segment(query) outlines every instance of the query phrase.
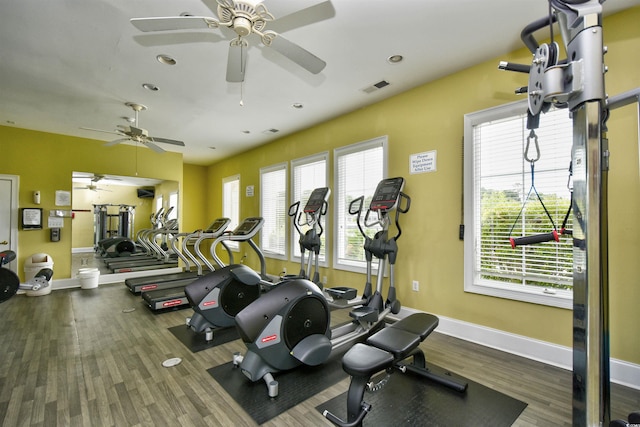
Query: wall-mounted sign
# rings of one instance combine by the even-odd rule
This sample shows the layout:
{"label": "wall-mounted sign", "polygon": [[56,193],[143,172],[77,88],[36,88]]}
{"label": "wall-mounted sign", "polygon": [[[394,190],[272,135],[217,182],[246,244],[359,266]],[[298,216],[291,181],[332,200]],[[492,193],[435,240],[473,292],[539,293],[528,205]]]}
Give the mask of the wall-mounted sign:
{"label": "wall-mounted sign", "polygon": [[437,153],[436,149],[432,151],[424,152],[410,155],[410,174],[416,174],[420,173],[433,172],[437,170],[436,163]]}
{"label": "wall-mounted sign", "polygon": [[42,208],[22,208],[22,228],[25,230],[31,230],[42,229]]}

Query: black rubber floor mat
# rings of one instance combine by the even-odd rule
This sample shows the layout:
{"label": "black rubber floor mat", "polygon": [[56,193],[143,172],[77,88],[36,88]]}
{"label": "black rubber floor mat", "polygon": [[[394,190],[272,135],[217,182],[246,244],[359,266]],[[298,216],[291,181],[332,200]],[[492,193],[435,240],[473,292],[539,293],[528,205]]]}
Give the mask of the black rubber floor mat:
{"label": "black rubber floor mat", "polygon": [[264,423],[296,405],[347,377],[342,368],[341,357],[336,357],[331,359],[323,365],[314,367],[302,367],[274,375],[275,380],[279,381],[279,395],[273,399],[269,397],[266,385],[263,380],[253,383],[244,376],[238,368],[234,368],[232,362],[206,370],[244,410],[259,424]]}
{"label": "black rubber floor mat", "polygon": [[[371,412],[364,418],[364,426],[478,426],[511,426],[528,404],[469,380],[466,392],[460,393],[423,378],[409,374],[394,373],[388,382],[381,390],[371,393],[366,391],[364,401],[372,405]],[[344,393],[315,408],[322,414],[326,409],[346,421],[347,393]]]}
{"label": "black rubber floor mat", "polygon": [[212,341],[208,342],[205,339],[205,333],[197,334],[185,325],[173,326],[175,327],[168,328],[171,333],[190,350],[194,353],[232,341],[239,339],[239,335],[235,327],[218,329],[214,330],[214,337]]}

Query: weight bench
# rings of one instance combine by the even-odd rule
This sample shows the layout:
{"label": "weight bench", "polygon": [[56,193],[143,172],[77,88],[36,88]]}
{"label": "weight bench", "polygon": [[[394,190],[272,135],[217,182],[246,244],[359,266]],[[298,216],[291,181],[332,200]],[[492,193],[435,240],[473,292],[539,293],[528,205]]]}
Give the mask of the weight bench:
{"label": "weight bench", "polygon": [[[391,372],[395,369],[405,372],[409,371],[439,383],[460,392],[465,392],[467,384],[452,377],[450,373],[445,371],[436,374],[433,368],[427,367],[424,354],[418,345],[438,326],[439,320],[436,316],[425,313],[415,313],[375,333],[366,340],[366,344],[360,343],[355,344],[344,356],[342,361],[343,369],[352,377],[347,396],[347,423],[325,409],[323,415],[336,425],[343,427],[360,426],[367,413],[371,410],[371,406],[363,401],[365,390],[376,391],[382,388],[389,379]],[[369,379],[376,373],[383,370],[387,370],[387,376],[377,384],[372,384]],[[411,364],[401,363],[409,357],[413,358]]]}

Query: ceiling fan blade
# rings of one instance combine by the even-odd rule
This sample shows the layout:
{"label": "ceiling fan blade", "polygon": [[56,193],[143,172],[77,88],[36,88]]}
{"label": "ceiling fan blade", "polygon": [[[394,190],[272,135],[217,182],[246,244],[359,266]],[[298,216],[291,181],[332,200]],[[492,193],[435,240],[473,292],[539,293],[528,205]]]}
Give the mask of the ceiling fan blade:
{"label": "ceiling fan blade", "polygon": [[121,133],[117,131],[111,131],[99,129],[84,127],[80,127],[80,129],[93,131],[112,134],[119,135],[121,135]]}
{"label": "ceiling fan blade", "polygon": [[154,142],[156,142],[170,144],[178,146],[182,146],[184,147],[185,145],[183,141],[169,139],[157,137],[150,137],[148,138]]}
{"label": "ceiling fan blade", "polygon": [[157,153],[161,154],[166,152],[165,151],[165,150],[160,147],[152,142],[148,140],[144,141],[142,141],[142,145],[143,144]]}
{"label": "ceiling fan blade", "polygon": [[135,27],[144,32],[163,31],[197,29],[208,29],[218,27],[219,23],[216,19],[210,17],[194,16],[177,16],[173,17],[164,17],[134,18],[129,20]]}
{"label": "ceiling fan blade", "polygon": [[248,46],[247,42],[240,38],[234,40],[230,43],[228,56],[226,80],[228,82],[232,82],[236,83],[244,81],[246,66],[246,59]]}
{"label": "ceiling fan blade", "polygon": [[130,138],[122,138],[120,139],[114,140],[106,143],[102,146],[113,146],[118,144],[122,142],[130,140]]}
{"label": "ceiling fan blade", "polygon": [[271,41],[270,46],[275,50],[307,70],[313,74],[317,74],[325,68],[326,62],[311,53],[298,45],[288,40],[278,33],[275,38]]}
{"label": "ceiling fan blade", "polygon": [[262,2],[269,12],[278,19],[305,9],[313,7],[321,3],[331,3],[326,0],[298,0],[294,1],[288,0],[266,0]]}

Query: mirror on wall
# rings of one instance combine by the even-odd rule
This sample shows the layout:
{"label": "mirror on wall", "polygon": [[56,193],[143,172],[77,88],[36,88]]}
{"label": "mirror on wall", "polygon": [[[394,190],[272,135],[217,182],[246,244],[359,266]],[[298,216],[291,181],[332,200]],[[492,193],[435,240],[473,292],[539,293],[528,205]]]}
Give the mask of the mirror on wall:
{"label": "mirror on wall", "polygon": [[72,174],[72,207],[74,214],[71,230],[72,240],[72,258],[71,277],[77,277],[79,268],[99,268],[101,274],[112,274],[95,250],[95,242],[104,238],[124,236],[134,240],[139,230],[151,228],[151,216],[161,207],[167,210],[172,202],[175,206],[174,215],[177,215],[178,182],[147,178],[120,176],[79,171]]}

